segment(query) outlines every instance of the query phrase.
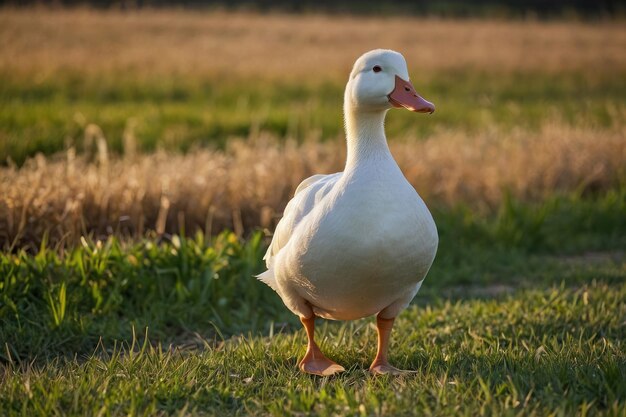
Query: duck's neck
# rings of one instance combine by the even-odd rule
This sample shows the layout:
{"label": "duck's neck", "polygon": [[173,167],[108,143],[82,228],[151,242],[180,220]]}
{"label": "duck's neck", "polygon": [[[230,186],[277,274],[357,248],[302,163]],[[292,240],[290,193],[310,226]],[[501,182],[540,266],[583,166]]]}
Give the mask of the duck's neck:
{"label": "duck's neck", "polygon": [[356,109],[347,103],[344,106],[344,113],[347,144],[347,150],[346,171],[352,170],[366,163],[391,157],[384,130],[384,121],[386,114],[386,110],[380,111],[367,111]]}

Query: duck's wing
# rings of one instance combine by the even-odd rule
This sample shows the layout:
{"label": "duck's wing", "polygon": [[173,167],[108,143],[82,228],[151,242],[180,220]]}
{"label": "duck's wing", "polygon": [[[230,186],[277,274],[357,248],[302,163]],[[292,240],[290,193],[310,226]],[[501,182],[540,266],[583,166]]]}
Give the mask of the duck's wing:
{"label": "duck's wing", "polygon": [[332,189],[343,173],[339,172],[334,174],[324,175],[318,174],[305,179],[297,188],[293,198],[290,200],[285,209],[282,218],[278,224],[269,247],[263,259],[266,261],[267,271],[259,275],[258,278],[276,290],[274,277],[272,269],[274,257],[287,243],[298,225],[312,210]]}
{"label": "duck's wing", "polygon": [[340,173],[325,175],[314,175],[304,180],[297,188],[293,198],[289,202],[284,211],[283,216],[277,226],[272,240],[264,258],[269,269],[272,265],[272,259],[288,242],[294,230],[306,215],[308,215],[315,206],[320,201],[327,195],[342,175],[341,171]]}

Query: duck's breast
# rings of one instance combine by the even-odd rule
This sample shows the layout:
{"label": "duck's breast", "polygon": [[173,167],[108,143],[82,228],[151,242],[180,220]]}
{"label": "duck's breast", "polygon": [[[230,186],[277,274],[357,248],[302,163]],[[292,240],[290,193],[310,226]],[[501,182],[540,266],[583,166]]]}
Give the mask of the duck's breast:
{"label": "duck's breast", "polygon": [[438,241],[436,228],[430,213],[422,200],[410,184],[401,176],[361,176],[355,178],[345,177],[346,183],[311,213],[311,217],[297,230],[296,245],[284,255],[284,263],[289,266],[289,280],[298,286],[298,293],[319,309],[331,312],[339,319],[350,319],[374,314],[414,288],[425,276],[434,258]]}

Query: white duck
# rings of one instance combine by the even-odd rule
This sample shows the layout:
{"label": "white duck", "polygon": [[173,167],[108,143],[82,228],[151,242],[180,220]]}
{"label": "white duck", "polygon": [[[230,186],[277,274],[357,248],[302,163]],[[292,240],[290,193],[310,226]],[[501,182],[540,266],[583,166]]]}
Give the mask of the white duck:
{"label": "white duck", "polygon": [[338,320],[351,320],[377,314],[378,352],[369,370],[376,374],[402,372],[389,364],[387,357],[389,337],[395,318],[414,298],[435,257],[438,241],[436,226],[425,204],[403,175],[389,150],[384,131],[384,121],[387,111],[393,107],[404,107],[415,112],[434,113],[434,105],[420,97],[410,82],[406,62],[402,55],[390,50],[373,50],[362,55],[355,63],[346,87],[344,99],[344,112],[347,141],[347,160],[344,172],[327,175],[315,175],[304,180],[287,206],[265,257],[268,270],[258,277],[279,294],[286,306],[301,319],[308,336],[307,353],[298,365],[303,372],[319,375],[331,375],[345,369],[324,356],[314,340],[314,321],[316,316]]}

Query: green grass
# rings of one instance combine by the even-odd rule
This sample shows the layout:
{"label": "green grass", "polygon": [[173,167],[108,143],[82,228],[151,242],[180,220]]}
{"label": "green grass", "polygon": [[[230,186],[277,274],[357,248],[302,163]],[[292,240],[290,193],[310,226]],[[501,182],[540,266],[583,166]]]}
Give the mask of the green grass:
{"label": "green grass", "polygon": [[395,364],[418,373],[397,378],[373,378],[365,371],[375,352],[375,332],[371,318],[348,323],[320,322],[317,335],[323,350],[349,370],[339,377],[327,379],[298,374],[295,364],[304,351],[305,337],[296,318],[283,306],[278,296],[252,276],[262,270],[263,239],[257,232],[244,242],[227,232],[209,240],[200,234],[161,241],[121,242],[114,238],[104,242],[89,242],[63,253],[44,246],[33,254],[23,250],[0,255],[0,329],[2,380],[0,387],[0,415],[248,415],[449,415],[625,415],[626,341],[626,265],[624,255],[626,193],[615,192],[592,198],[566,196],[535,204],[507,201],[496,215],[484,216],[465,209],[433,209],[442,239],[437,259],[414,304],[398,318],[390,357]]}
{"label": "green grass", "polygon": [[626,392],[626,357],[623,350],[626,331],[624,324],[626,286],[594,283],[579,289],[558,288],[525,291],[499,300],[470,300],[454,303],[440,301],[429,305],[412,307],[401,316],[396,326],[390,359],[399,366],[415,370],[417,374],[395,378],[374,378],[365,371],[374,354],[375,332],[370,321],[325,325],[317,332],[323,348],[332,358],[348,366],[348,371],[337,378],[325,379],[299,374],[296,370],[297,358],[304,353],[304,335],[300,332],[275,333],[270,336],[246,336],[215,345],[209,340],[203,350],[172,350],[162,345],[152,345],[140,336],[127,346],[99,346],[87,357],[61,358],[34,365],[14,363],[5,367],[0,411],[4,415],[140,415],[158,414],[192,415],[367,415],[534,415],[624,415]]}
{"label": "green grass", "polygon": [[[260,131],[268,132],[278,137],[290,136],[299,139],[310,137],[333,138],[342,133],[342,106],[344,81],[315,82],[307,84],[264,82],[249,80],[186,79],[173,77],[166,79],[133,79],[132,74],[95,78],[65,74],[39,81],[4,73],[0,80],[0,160],[4,162],[9,158],[19,164],[37,152],[49,154],[74,146],[80,150],[84,147],[84,128],[89,123],[95,123],[103,129],[110,149],[123,153],[123,131],[132,123],[139,150],[149,151],[159,148],[187,151],[196,146],[223,146],[230,136],[246,137]],[[435,117],[423,118],[417,124],[409,112],[396,112],[386,121],[390,137],[421,136],[443,129],[477,132],[496,127],[504,130],[516,128],[534,129],[548,122],[604,128],[621,123],[626,85],[619,77],[595,77],[579,74],[560,74],[556,76],[541,74],[507,74],[495,76],[491,74],[447,72],[436,75],[429,79],[413,79],[418,91],[442,109]]]}

